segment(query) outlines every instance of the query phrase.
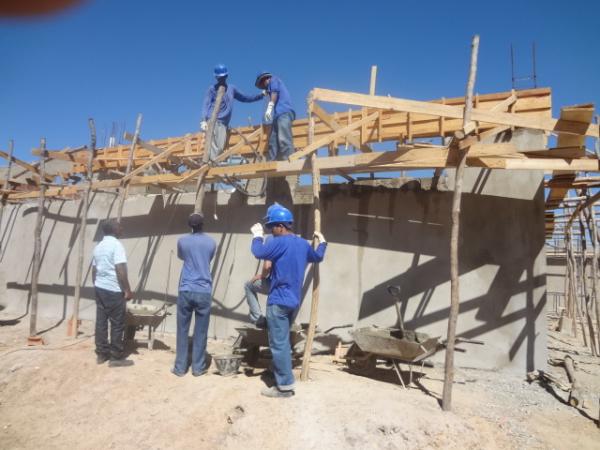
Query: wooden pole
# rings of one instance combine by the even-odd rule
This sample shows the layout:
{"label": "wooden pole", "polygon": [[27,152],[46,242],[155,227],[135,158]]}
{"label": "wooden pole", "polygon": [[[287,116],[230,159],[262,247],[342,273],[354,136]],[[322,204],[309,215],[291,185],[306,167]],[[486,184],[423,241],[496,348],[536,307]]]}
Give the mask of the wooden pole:
{"label": "wooden pole", "polygon": [[[11,138],[8,145],[8,164],[4,183],[3,188],[6,192],[10,186],[10,180],[12,168],[14,147],[14,142]],[[0,213],[0,231],[2,228],[2,222],[4,210],[6,203],[7,198],[7,194],[3,194],[2,197]]]}
{"label": "wooden pole", "polygon": [[75,286],[73,310],[68,335],[76,338],[78,336],[79,316],[79,309],[81,294],[81,288],[83,273],[85,246],[85,235],[87,223],[87,218],[89,207],[89,200],[91,191],[93,172],[93,164],[96,148],[96,130],[94,121],[91,117],[88,122],[90,133],[90,143],[87,176],[87,181],[88,185],[82,196],[81,203],[81,222],[78,240],[78,259]]}
{"label": "wooden pole", "polygon": [[[371,68],[370,78],[369,91],[369,95],[375,96],[376,90],[377,68],[376,65],[372,65]],[[361,144],[363,144],[362,140],[366,133],[366,127],[362,125],[361,130]],[[363,107],[363,116],[367,116],[367,109]],[[375,176],[373,172],[370,173],[370,178],[373,180]],[[379,117],[378,121],[381,121],[381,117]]]}
{"label": "wooden pole", "polygon": [[[442,402],[442,410],[451,411],[452,393],[452,387],[454,376],[454,351],[456,335],[456,330],[460,299],[459,294],[459,263],[458,246],[462,189],[462,184],[467,153],[469,148],[462,150],[456,149],[459,154],[459,162],[456,170],[452,209],[452,223],[450,249],[451,301],[449,318],[448,322],[447,343],[445,359],[445,371]],[[471,59],[465,101],[465,109],[463,119],[463,129],[470,121],[473,104],[473,94],[477,68],[477,61],[479,41],[479,36],[475,35],[472,40],[471,51]]]}
{"label": "wooden pole", "polygon": [[[133,138],[131,142],[130,149],[128,156],[128,161],[126,169],[125,175],[127,175],[131,172],[133,165],[133,161],[135,154],[135,148],[138,142],[139,137],[141,129],[143,115],[140,112],[137,117],[135,130]],[[129,192],[130,180],[126,180],[124,184],[121,188],[120,196],[117,214],[117,220],[120,224],[122,217],[122,215],[124,204]]]}
{"label": "wooden pole", "polygon": [[31,281],[30,327],[28,340],[30,344],[40,343],[41,339],[37,334],[37,320],[38,298],[38,285],[39,273],[41,262],[41,236],[44,213],[45,193],[46,189],[45,172],[45,161],[47,154],[45,138],[42,138],[40,144],[40,156],[39,171],[40,179],[37,216],[34,234],[34,248],[33,263]]}
{"label": "wooden pole", "polygon": [[590,340],[590,348],[593,356],[597,356],[595,335],[590,305],[590,297],[587,285],[587,246],[586,231],[584,225],[583,213],[580,210],[579,215],[579,224],[581,236],[581,274],[583,293],[585,312]]}
{"label": "wooden pole", "polygon": [[[300,377],[301,381],[307,381],[309,376],[310,361],[318,317],[319,295],[320,279],[319,264],[314,263],[312,268],[313,274],[311,309],[307,337],[304,350],[301,373]],[[313,198],[314,224],[314,230],[320,233],[321,229],[320,198],[320,170],[318,165],[316,152],[311,155],[312,178]],[[312,113],[313,107],[313,100],[310,94],[307,100],[308,106],[308,116],[309,120],[308,129],[308,138],[309,144],[314,140],[314,117]],[[318,245],[315,239],[314,245]]]}
{"label": "wooden pole", "polygon": [[[207,127],[205,134],[203,157],[203,165],[209,164],[210,159],[210,149],[212,144],[215,125],[225,91],[225,87],[221,85],[217,91],[215,102]],[[196,195],[194,211],[196,213],[202,214],[203,204],[205,193],[205,186],[204,181],[207,171],[202,171],[199,175],[196,188]]]}
{"label": "wooden pole", "polygon": [[589,207],[590,222],[589,223],[591,240],[592,240],[593,247],[592,270],[593,274],[592,278],[593,282],[593,296],[595,308],[596,320],[596,324],[598,329],[597,336],[597,348],[600,353],[600,304],[599,300],[600,290],[598,261],[600,257],[600,250],[597,232],[597,227],[594,208],[593,207]]}

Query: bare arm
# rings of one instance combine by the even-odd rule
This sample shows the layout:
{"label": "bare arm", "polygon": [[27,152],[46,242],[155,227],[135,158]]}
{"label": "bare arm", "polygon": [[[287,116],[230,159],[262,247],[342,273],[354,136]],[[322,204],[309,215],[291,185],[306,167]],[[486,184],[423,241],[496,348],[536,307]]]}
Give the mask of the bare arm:
{"label": "bare arm", "polygon": [[97,273],[96,266],[94,265],[92,265],[92,277],[93,285],[95,286],[96,277]]}
{"label": "bare arm", "polygon": [[127,263],[115,264],[115,269],[118,281],[122,291],[126,300],[130,300],[133,297],[128,280]]}
{"label": "bare arm", "polygon": [[278,96],[278,92],[272,92],[270,96],[270,101],[275,104],[277,103]]}

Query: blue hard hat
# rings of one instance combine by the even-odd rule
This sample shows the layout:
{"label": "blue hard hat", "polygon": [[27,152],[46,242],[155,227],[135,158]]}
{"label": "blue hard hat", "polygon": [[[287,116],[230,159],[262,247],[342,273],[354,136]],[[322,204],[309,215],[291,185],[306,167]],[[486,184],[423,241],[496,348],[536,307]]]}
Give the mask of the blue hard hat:
{"label": "blue hard hat", "polygon": [[228,76],[228,72],[227,67],[223,64],[217,64],[214,69],[214,76],[218,78]]}
{"label": "blue hard hat", "polygon": [[288,209],[278,204],[279,203],[275,203],[268,208],[266,217],[264,218],[266,222],[265,225],[268,229],[277,223],[292,224],[294,220],[293,215]]}
{"label": "blue hard hat", "polygon": [[268,77],[272,77],[272,75],[270,72],[266,71],[262,71],[258,73],[255,82],[255,86],[260,89],[262,89],[260,85],[263,80],[264,79]]}

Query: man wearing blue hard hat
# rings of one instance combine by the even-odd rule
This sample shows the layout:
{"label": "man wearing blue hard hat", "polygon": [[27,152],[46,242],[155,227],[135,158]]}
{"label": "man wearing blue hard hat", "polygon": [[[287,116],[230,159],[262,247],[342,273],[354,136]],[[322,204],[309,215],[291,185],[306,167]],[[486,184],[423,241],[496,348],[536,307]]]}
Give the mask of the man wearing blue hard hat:
{"label": "man wearing blue hard hat", "polygon": [[202,121],[200,126],[202,131],[206,131],[207,123],[211,116],[214,108],[218,89],[221,85],[225,87],[225,92],[217,115],[217,119],[214,127],[210,150],[210,161],[215,160],[225,147],[227,136],[227,131],[232,115],[234,99],[242,102],[249,103],[259,101],[264,97],[264,93],[259,94],[252,96],[248,96],[240,92],[235,86],[227,84],[228,72],[226,66],[222,64],[218,64],[214,69],[214,75],[216,79],[216,83],[210,86],[205,96],[202,112]]}
{"label": "man wearing blue hard hat", "polygon": [[314,236],[320,241],[316,250],[305,240],[293,233],[294,218],[292,212],[276,203],[267,209],[265,228],[272,233],[273,238],[265,240],[263,234],[263,224],[257,223],[250,228],[253,235],[251,250],[256,258],[271,262],[271,283],[267,301],[266,316],[270,348],[273,358],[273,369],[275,380],[275,386],[263,389],[262,394],[269,397],[290,397],[294,395],[294,376],[292,371],[291,348],[289,337],[291,325],[300,305],[302,285],[308,263],[318,263],[323,260],[327,244],[322,234],[315,231]]}
{"label": "man wearing blue hard hat", "polygon": [[264,120],[268,123],[272,122],[272,126],[271,133],[269,137],[268,156],[268,160],[287,160],[294,151],[292,128],[292,123],[295,118],[295,113],[291,101],[290,95],[285,85],[281,79],[266,71],[262,71],[257,76],[255,82],[255,86],[260,89],[265,91],[269,101],[264,116]]}

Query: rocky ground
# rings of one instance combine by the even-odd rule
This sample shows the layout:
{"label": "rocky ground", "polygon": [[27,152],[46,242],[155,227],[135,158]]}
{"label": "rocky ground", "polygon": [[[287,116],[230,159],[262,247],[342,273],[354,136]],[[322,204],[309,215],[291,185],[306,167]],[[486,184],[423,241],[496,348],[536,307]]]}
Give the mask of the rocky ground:
{"label": "rocky ground", "polygon": [[[569,393],[535,382],[530,384],[521,376],[466,369],[459,369],[454,390],[454,411],[443,413],[439,406],[443,374],[439,367],[424,368],[419,387],[401,388],[392,370],[382,365],[371,378],[351,374],[329,356],[317,356],[312,366],[310,382],[298,384],[296,396],[290,399],[271,399],[260,396],[259,391],[264,384],[261,369],[246,371],[232,377],[221,377],[212,370],[204,377],[176,377],[169,372],[174,358],[174,339],[171,335],[159,336],[156,350],[150,351],[139,345],[130,357],[135,363],[132,367],[116,368],[96,365],[93,349],[92,324],[83,322],[81,337],[75,341],[66,338],[64,324],[44,333],[45,347],[24,347],[28,328],[25,322],[13,323],[0,313],[0,449],[64,448],[87,449],[268,448],[304,449],[319,448],[454,448],[458,449],[483,448],[597,448],[600,431],[592,418],[597,420],[600,367],[595,359],[572,338],[551,331],[549,343],[552,358],[561,358],[568,352],[578,363],[578,370],[588,391],[584,409],[578,410],[565,404]],[[209,352],[215,354],[225,351],[229,342],[210,342]],[[562,367],[552,367],[548,370],[568,383]],[[54,325],[41,319],[40,329]]]}

